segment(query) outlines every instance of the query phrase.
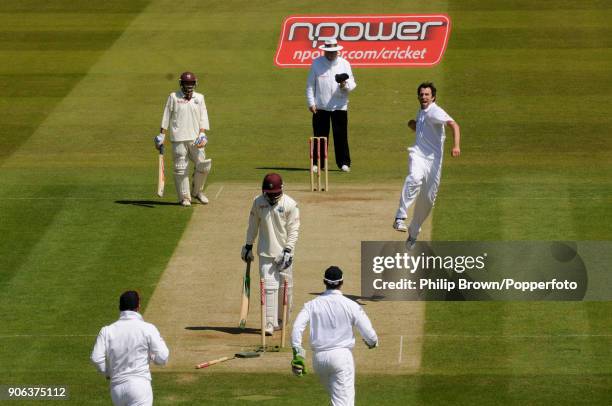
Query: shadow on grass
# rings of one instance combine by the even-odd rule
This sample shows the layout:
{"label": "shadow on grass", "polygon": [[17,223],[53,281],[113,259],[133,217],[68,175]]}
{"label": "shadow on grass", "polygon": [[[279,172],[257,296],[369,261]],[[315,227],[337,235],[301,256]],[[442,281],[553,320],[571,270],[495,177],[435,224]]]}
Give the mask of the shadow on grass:
{"label": "shadow on grass", "polygon": [[217,331],[221,332],[235,335],[242,334],[253,334],[260,335],[260,329],[249,328],[229,327],[205,326],[189,326],[184,328],[187,330],[196,331]]}
{"label": "shadow on grass", "polygon": [[177,202],[170,202],[151,200],[118,200],[114,202],[117,204],[132,205],[141,207],[154,208],[157,206],[166,206],[170,205],[175,206],[181,205]]}
{"label": "shadow on grass", "polygon": [[[286,171],[294,171],[309,172],[310,168],[287,167],[286,167],[257,167],[254,169],[263,170],[267,170]],[[330,172],[340,172],[340,169],[334,169],[328,168],[329,173]]]}

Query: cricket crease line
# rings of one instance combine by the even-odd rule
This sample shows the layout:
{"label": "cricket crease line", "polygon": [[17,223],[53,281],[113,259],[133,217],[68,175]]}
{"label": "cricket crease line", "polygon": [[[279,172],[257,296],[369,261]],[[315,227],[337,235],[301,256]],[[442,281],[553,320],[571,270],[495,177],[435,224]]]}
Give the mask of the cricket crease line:
{"label": "cricket crease line", "polygon": [[219,189],[216,194],[214,199],[217,200],[219,197],[224,188],[224,185],[221,185]]}
{"label": "cricket crease line", "polygon": [[403,335],[400,335],[399,353],[398,358],[398,364],[401,364],[402,362],[403,343]]}

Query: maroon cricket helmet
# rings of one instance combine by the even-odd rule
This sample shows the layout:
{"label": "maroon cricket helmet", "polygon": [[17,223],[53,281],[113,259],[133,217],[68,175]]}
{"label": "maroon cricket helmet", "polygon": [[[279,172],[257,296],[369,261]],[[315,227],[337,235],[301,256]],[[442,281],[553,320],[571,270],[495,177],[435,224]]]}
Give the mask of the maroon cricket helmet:
{"label": "maroon cricket helmet", "polygon": [[276,173],[268,173],[264,178],[262,186],[262,192],[267,193],[277,193],[282,192],[283,187],[283,183],[282,179],[280,175]]}
{"label": "maroon cricket helmet", "polygon": [[179,85],[185,94],[186,93],[192,93],[196,86],[198,81],[196,75],[191,72],[187,71],[182,73],[179,79]]}

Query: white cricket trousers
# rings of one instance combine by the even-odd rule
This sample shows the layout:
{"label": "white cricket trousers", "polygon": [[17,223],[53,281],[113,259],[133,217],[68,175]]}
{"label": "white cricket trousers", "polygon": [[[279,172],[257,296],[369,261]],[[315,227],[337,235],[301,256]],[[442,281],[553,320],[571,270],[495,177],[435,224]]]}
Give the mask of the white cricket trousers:
{"label": "white cricket trousers", "polygon": [[[182,141],[180,142],[172,142],[173,151],[174,175],[175,185],[179,201],[191,198],[190,191],[190,186],[188,170],[189,160],[193,162],[195,166],[194,176],[199,171],[203,171],[205,166],[205,161],[206,157],[204,148],[199,148],[193,145],[193,141]],[[194,194],[200,192],[194,190]]]}
{"label": "white cricket trousers", "polygon": [[408,159],[409,173],[405,180],[399,202],[399,207],[396,213],[396,218],[407,219],[407,212],[411,205],[415,203],[413,217],[408,229],[410,236],[416,238],[421,230],[421,226],[433,208],[438,191],[441,175],[442,161],[442,157],[430,159],[410,150]]}
{"label": "white cricket trousers", "polygon": [[112,401],[115,406],[151,406],[153,403],[153,395],[151,383],[147,378],[139,377],[133,377],[124,383],[110,386],[111,396]]}
{"label": "white cricket trousers", "polygon": [[353,357],[350,349],[343,348],[326,351],[313,352],[313,369],[330,395],[331,406],[353,406],[355,399],[355,370]]}

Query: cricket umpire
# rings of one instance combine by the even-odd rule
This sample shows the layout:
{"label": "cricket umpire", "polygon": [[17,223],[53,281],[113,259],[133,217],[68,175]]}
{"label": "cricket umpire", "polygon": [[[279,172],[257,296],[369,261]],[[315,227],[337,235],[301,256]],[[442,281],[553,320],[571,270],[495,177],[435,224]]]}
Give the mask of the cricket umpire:
{"label": "cricket umpire", "polygon": [[[333,132],[333,136],[336,164],[343,172],[349,172],[351,163],[348,139],[348,94],[357,87],[349,62],[337,54],[344,48],[333,39],[327,41],[318,48],[324,51],[324,55],[315,59],[312,64],[307,78],[306,93],[307,103],[312,116],[313,136],[318,137],[324,137],[329,138],[330,126],[330,119]],[[313,159],[317,162],[319,146],[315,145]],[[313,171],[317,172],[320,168],[315,166]]]}
{"label": "cricket umpire", "polygon": [[302,346],[302,335],[306,325],[310,322],[310,343],[313,353],[312,361],[314,370],[319,376],[321,382],[326,388],[331,398],[331,406],[347,406],[354,405],[355,393],[354,385],[355,381],[355,371],[354,362],[351,350],[356,342],[352,327],[357,327],[366,345],[371,349],[378,345],[378,338],[369,319],[360,305],[344,296],[341,291],[343,276],[342,270],[334,265],[325,270],[323,281],[326,287],[326,291],[315,299],[306,303],[296,318],[293,328],[291,340],[294,354],[291,364],[293,373],[299,376],[306,373],[304,357],[305,351]]}
{"label": "cricket umpire", "polygon": [[259,259],[260,275],[265,281],[266,319],[265,334],[272,335],[282,322],[278,317],[282,312],[283,301],[281,300],[283,293],[279,287],[287,278],[288,312],[289,316],[292,306],[293,274],[293,261],[300,225],[299,209],[295,200],[283,192],[283,182],[281,176],[275,172],[265,175],[262,185],[262,193],[254,199],[250,212],[246,237],[246,242],[241,252],[241,259],[246,262],[254,260],[253,245],[259,233],[257,248]]}
{"label": "cricket umpire", "polygon": [[[405,179],[393,227],[397,231],[409,233],[406,243],[407,248],[411,249],[414,245],[423,223],[431,211],[436,199],[441,177],[443,152],[445,137],[445,126],[449,126],[453,130],[454,141],[451,154],[454,158],[460,156],[460,127],[443,109],[436,104],[436,88],[433,83],[426,82],[419,85],[417,89],[417,96],[420,106],[416,119],[408,121],[408,127],[416,132],[415,144],[409,148],[409,174]],[[415,205],[413,217],[409,227],[405,224],[408,208],[414,203]]]}
{"label": "cricket umpire", "polygon": [[[180,204],[186,207],[191,206],[192,198],[203,204],[208,204],[208,199],[203,193],[203,188],[211,168],[211,160],[206,158],[204,149],[208,141],[205,131],[209,130],[209,121],[204,96],[200,93],[194,92],[198,82],[196,75],[191,72],[183,72],[179,79],[180,90],[173,92],[168,96],[165,106],[159,135],[154,138],[155,145],[158,150],[163,145],[168,128],[171,127],[171,137],[173,153],[175,186]],[[191,191],[188,172],[188,159],[194,163],[195,167]]]}
{"label": "cricket umpire", "polygon": [[153,396],[149,366],[150,360],[158,365],[165,365],[168,359],[169,351],[157,328],[152,324],[145,322],[139,313],[140,305],[140,297],[136,291],[126,291],[120,297],[119,303],[120,317],[118,321],[101,329],[97,337],[91,356],[91,360],[99,372],[105,375],[110,382],[110,389],[112,401],[115,406],[148,406],[153,404]]}

